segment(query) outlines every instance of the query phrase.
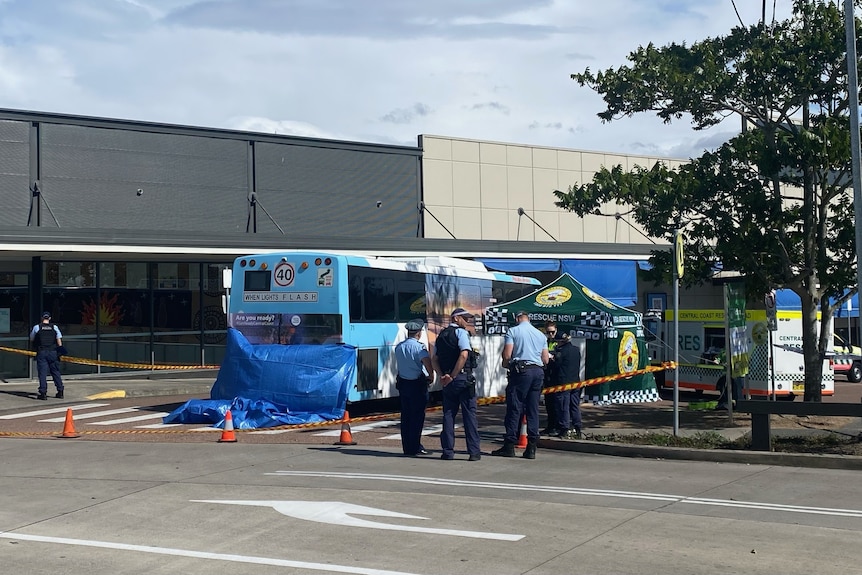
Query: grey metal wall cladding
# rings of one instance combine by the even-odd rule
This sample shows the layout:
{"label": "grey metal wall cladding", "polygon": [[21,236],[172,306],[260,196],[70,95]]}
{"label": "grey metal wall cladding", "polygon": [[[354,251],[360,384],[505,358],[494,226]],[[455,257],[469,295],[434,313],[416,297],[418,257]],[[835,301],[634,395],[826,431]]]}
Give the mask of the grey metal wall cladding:
{"label": "grey metal wall cladding", "polygon": [[0,226],[9,227],[26,225],[30,199],[29,154],[29,123],[14,121],[0,121],[0,201],[2,201],[2,210],[0,210]]}
{"label": "grey metal wall cladding", "polygon": [[[289,235],[325,235],[345,237],[416,237],[418,217],[419,162],[416,155],[377,151],[361,151],[283,144],[257,143],[255,149],[256,187],[260,203]],[[274,228],[264,214],[258,212],[258,233],[269,233]]]}
{"label": "grey metal wall cladding", "polygon": [[[41,124],[41,150],[43,194],[62,228],[75,229],[110,228],[116,229],[198,231],[212,233],[245,230],[248,180],[247,143],[243,141],[58,124]],[[56,225],[50,215],[43,209],[42,224],[48,226]]]}

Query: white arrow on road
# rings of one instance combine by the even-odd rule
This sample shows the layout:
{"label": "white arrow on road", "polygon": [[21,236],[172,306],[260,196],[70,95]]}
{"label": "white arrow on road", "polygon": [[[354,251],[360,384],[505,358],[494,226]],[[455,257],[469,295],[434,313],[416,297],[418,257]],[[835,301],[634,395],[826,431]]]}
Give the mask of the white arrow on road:
{"label": "white arrow on road", "polygon": [[340,502],[294,501],[253,501],[225,500],[191,500],[194,502],[251,506],[270,507],[282,514],[300,519],[329,524],[358,527],[456,536],[507,541],[517,541],[525,537],[524,535],[481,532],[419,527],[381,523],[352,517],[353,514],[408,519],[427,519],[427,518],[380,509]]}

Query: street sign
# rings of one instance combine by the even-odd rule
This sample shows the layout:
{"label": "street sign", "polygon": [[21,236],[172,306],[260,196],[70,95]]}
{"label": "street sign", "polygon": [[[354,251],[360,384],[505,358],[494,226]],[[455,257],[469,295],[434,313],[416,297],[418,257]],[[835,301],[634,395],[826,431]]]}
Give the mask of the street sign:
{"label": "street sign", "polygon": [[776,299],[775,290],[772,290],[765,295],[764,301],[766,312],[768,331],[777,331]]}
{"label": "street sign", "polygon": [[273,273],[273,277],[276,284],[281,287],[288,287],[292,285],[295,277],[295,268],[291,263],[283,262],[276,266]]}
{"label": "street sign", "polygon": [[674,256],[675,260],[675,269],[677,278],[682,278],[684,274],[684,243],[685,237],[681,230],[677,230],[675,233]]}

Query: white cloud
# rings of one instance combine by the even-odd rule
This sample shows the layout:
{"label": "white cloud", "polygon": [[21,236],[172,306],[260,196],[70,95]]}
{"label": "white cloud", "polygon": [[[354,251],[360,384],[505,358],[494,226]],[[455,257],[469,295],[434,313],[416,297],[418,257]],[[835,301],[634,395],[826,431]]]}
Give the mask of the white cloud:
{"label": "white cloud", "polygon": [[[172,0],[6,0],[0,13],[0,107],[251,130],[318,137],[415,145],[417,134],[426,133],[559,147],[689,157],[736,129],[735,123],[703,133],[693,131],[684,120],[668,126],[646,114],[602,125],[596,115],[605,108],[599,96],[571,80],[570,73],[624,65],[626,54],[646,43],[689,42],[727,33],[738,21],[730,0],[606,0],[600,3],[583,0],[427,0],[418,3],[399,0],[224,0],[216,1]],[[747,25],[760,16],[760,2],[736,2]],[[778,0],[779,15],[788,15],[791,0]]]}

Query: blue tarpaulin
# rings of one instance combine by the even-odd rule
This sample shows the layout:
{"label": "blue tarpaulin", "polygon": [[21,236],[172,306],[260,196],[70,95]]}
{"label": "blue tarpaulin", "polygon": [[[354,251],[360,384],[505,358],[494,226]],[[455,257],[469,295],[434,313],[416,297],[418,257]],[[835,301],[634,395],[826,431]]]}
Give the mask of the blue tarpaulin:
{"label": "blue tarpaulin", "polygon": [[223,425],[225,413],[230,408],[234,427],[244,429],[342,419],[344,413],[349,383],[352,379],[356,363],[356,348],[345,345],[251,345],[238,330],[230,328],[228,332],[226,354],[211,392],[211,400],[191,400],[164,418],[164,423],[212,423],[219,427]]}

